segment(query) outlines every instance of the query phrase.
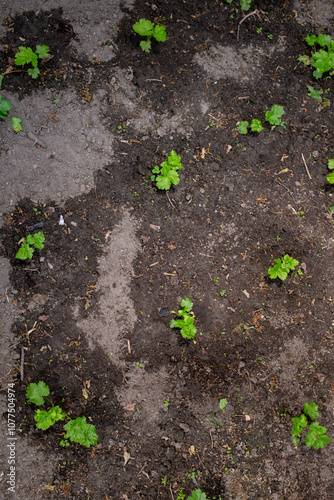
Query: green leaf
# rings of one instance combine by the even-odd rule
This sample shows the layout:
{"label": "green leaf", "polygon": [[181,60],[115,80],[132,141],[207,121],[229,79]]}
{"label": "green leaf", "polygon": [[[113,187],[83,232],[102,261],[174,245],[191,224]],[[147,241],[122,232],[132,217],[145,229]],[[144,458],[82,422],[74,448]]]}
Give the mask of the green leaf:
{"label": "green leaf", "polygon": [[334,159],[329,159],[328,162],[328,169],[332,170],[333,168],[334,170]]}
{"label": "green leaf", "polygon": [[132,27],[135,32],[142,36],[150,36],[152,35],[153,27],[154,26],[152,22],[148,20],[144,19],[140,19],[138,23],[137,21]]}
{"label": "green leaf", "polygon": [[240,0],[240,6],[242,10],[246,12],[247,11],[250,9],[251,1],[252,0]]}
{"label": "green leaf", "polygon": [[27,243],[34,246],[38,249],[43,249],[44,247],[45,237],[43,233],[44,232],[39,232],[32,235],[30,233],[27,237]]}
{"label": "green leaf", "polygon": [[332,440],[329,436],[325,435],[321,435],[323,436],[318,436],[314,444],[313,443],[313,448],[316,449],[316,450],[325,448],[325,445]]}
{"label": "green leaf", "polygon": [[311,404],[306,403],[304,406],[304,413],[309,416],[312,420],[316,420],[319,416],[318,410],[318,406],[313,402],[309,403]]}
{"label": "green leaf", "polygon": [[182,300],[180,304],[181,307],[184,308],[185,311],[189,312],[191,311],[193,307],[193,302],[189,299],[191,298],[186,298]]}
{"label": "green leaf", "polygon": [[139,45],[140,45],[141,49],[145,52],[149,53],[151,49],[151,41],[149,40],[145,41],[141,41]]}
{"label": "green leaf", "polygon": [[159,174],[160,172],[160,168],[157,164],[152,171],[153,174]]}
{"label": "green leaf", "polygon": [[245,135],[248,133],[248,128],[249,122],[247,121],[241,121],[237,126],[237,128],[240,134]]}
{"label": "green leaf", "polygon": [[46,45],[37,45],[35,52],[38,56],[41,59],[46,58],[48,55],[49,51],[49,47]]}
{"label": "green leaf", "polygon": [[62,409],[58,406],[49,409],[49,411],[36,410],[34,418],[36,422],[36,427],[42,429],[42,430],[46,430],[53,425],[57,421],[62,420],[66,417],[65,416],[62,411]]}
{"label": "green leaf", "polygon": [[27,386],[26,396],[29,402],[36,404],[36,405],[40,405],[44,404],[44,397],[48,396],[50,392],[49,388],[43,381],[39,381],[36,385],[36,383],[30,383],[28,387]]}
{"label": "green leaf", "polygon": [[40,73],[40,70],[37,68],[29,68],[28,71],[28,75],[31,76],[32,79],[37,79]]}
{"label": "green leaf", "polygon": [[94,425],[86,423],[86,417],[79,417],[74,420],[70,420],[63,428],[67,431],[64,439],[69,439],[73,442],[78,443],[88,448],[92,445],[97,444],[98,440],[98,436]]}
{"label": "green leaf", "polygon": [[261,120],[255,119],[253,119],[250,126],[252,132],[256,132],[260,133],[263,129],[262,123]]}
{"label": "green leaf", "polygon": [[271,124],[276,126],[277,125],[282,125],[283,122],[279,119],[284,113],[284,108],[281,106],[277,105],[273,105],[271,109],[266,112],[265,119]]}
{"label": "green leaf", "polygon": [[167,160],[168,165],[173,166],[176,170],[180,169],[184,168],[183,167],[180,162],[181,162],[181,157],[177,155],[177,154],[173,149],[168,157],[168,162]]}
{"label": "green leaf", "polygon": [[177,185],[180,181],[178,173],[172,168],[167,164],[163,164],[163,165],[161,169],[161,175],[157,176],[156,181],[156,182],[158,189],[163,189],[168,190],[171,186],[171,184]]}
{"label": "green leaf", "polygon": [[175,318],[174,320],[173,318],[170,322],[170,328],[175,328],[177,327],[176,322]]}
{"label": "green leaf", "polygon": [[15,63],[20,66],[31,63],[36,69],[38,63],[38,59],[37,54],[34,53],[30,47],[19,47],[19,52],[15,54]]}
{"label": "green leaf", "polygon": [[165,27],[160,25],[155,25],[155,26],[153,30],[153,37],[159,42],[163,42],[165,41],[167,37],[165,29]]}
{"label": "green leaf", "polygon": [[22,131],[23,129],[21,125],[21,119],[20,119],[16,117],[12,117],[12,126],[14,131],[17,132]]}
{"label": "green leaf", "polygon": [[283,256],[283,264],[287,270],[288,269],[290,271],[294,270],[295,268],[299,263],[299,261],[295,259],[294,259],[287,254]]}
{"label": "green leaf", "polygon": [[330,36],[328,35],[321,34],[319,35],[318,36],[316,42],[322,47],[328,46],[331,45],[332,40]]}
{"label": "green leaf", "polygon": [[298,57],[298,61],[303,63],[305,65],[310,65],[311,60],[309,56],[305,55],[302,55]]}
{"label": "green leaf", "polygon": [[8,114],[8,112],[12,107],[9,101],[3,100],[0,97],[0,118],[4,119],[7,118]]}
{"label": "green leaf", "polygon": [[222,411],[228,403],[227,399],[221,399],[219,403],[219,407]]}
{"label": "green leaf", "polygon": [[320,426],[318,422],[314,422],[316,423],[311,424],[309,428],[309,432],[306,435],[305,439],[305,443],[307,447],[313,446],[313,448],[317,450],[317,449],[324,448],[326,444],[326,443],[331,441],[331,438],[325,434],[327,430],[327,428]]}
{"label": "green leaf", "polygon": [[321,94],[323,94],[323,91],[321,90],[316,90],[311,86],[307,86],[308,90],[308,96],[313,98],[320,102],[322,102],[322,99]]}
{"label": "green leaf", "polygon": [[315,35],[312,35],[308,36],[304,39],[309,46],[314,46],[317,41],[317,36]]}
{"label": "green leaf", "polygon": [[200,489],[197,489],[192,492],[191,496],[190,497],[189,495],[187,500],[209,500],[205,493]]}
{"label": "green leaf", "polygon": [[34,251],[34,248],[29,245],[30,244],[24,243],[19,250],[16,255],[16,259],[17,258],[21,260],[31,259],[33,255]]}
{"label": "green leaf", "polygon": [[334,172],[332,173],[326,177],[326,180],[332,184],[334,184]]}
{"label": "green leaf", "polygon": [[2,86],[3,75],[0,75],[0,90]]}
{"label": "green leaf", "polygon": [[271,279],[276,279],[277,277],[281,279],[283,281],[287,278],[288,272],[283,266],[281,259],[275,259],[273,260],[277,263],[275,265],[270,268],[269,268],[268,272]]}
{"label": "green leaf", "polygon": [[334,53],[326,51],[322,49],[313,54],[311,60],[311,64],[317,69],[313,74],[317,79],[322,77],[323,73],[327,72],[334,68]]}
{"label": "green leaf", "polygon": [[307,417],[303,414],[299,417],[294,417],[291,419],[293,424],[292,431],[292,439],[295,437],[299,436],[301,434],[304,427],[307,427],[308,423],[307,421]]}

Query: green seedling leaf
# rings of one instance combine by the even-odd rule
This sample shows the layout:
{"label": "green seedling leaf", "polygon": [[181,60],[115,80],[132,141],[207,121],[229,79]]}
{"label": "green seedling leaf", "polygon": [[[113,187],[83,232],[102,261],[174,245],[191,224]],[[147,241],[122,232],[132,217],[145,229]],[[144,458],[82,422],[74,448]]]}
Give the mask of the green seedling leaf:
{"label": "green seedling leaf", "polygon": [[[168,157],[168,159],[167,163],[171,166],[173,166],[176,170],[180,169],[184,168],[183,167],[180,162],[181,162],[181,157],[177,155],[177,154],[173,149]],[[163,163],[165,163],[164,161]]]}
{"label": "green seedling leaf", "polygon": [[248,129],[249,123],[248,121],[241,121],[237,126],[237,128],[240,134],[245,135],[248,133]]}
{"label": "green seedling leaf", "polygon": [[328,162],[328,169],[333,170],[334,168],[334,159],[329,159]]}
{"label": "green seedling leaf", "polygon": [[64,427],[66,431],[65,440],[69,439],[73,442],[78,443],[88,448],[92,445],[97,444],[98,440],[98,436],[94,425],[86,423],[86,417],[79,417],[74,420],[70,420]]}
{"label": "green seedling leaf", "polygon": [[283,256],[283,263],[287,270],[288,269],[290,271],[294,270],[295,268],[299,263],[299,261],[295,259],[294,259],[287,254]]}
{"label": "green seedling leaf", "polygon": [[228,403],[227,399],[221,399],[219,403],[219,407],[222,411],[225,408]]}
{"label": "green seedling leaf", "polygon": [[189,312],[191,311],[193,307],[193,302],[188,298],[186,298],[181,301],[180,306],[185,310],[183,311]]}
{"label": "green seedling leaf", "polygon": [[15,257],[21,260],[31,259],[33,255],[34,251],[34,248],[32,247],[27,243],[23,243],[23,244],[18,251]]}
{"label": "green seedling leaf", "polygon": [[9,101],[3,100],[2,100],[0,96],[0,118],[4,119],[7,118],[9,110],[13,108],[12,107]]}
{"label": "green seedling leaf", "polygon": [[269,268],[268,272],[271,279],[276,279],[277,277],[284,281],[287,277],[290,271],[294,270],[295,268],[299,263],[296,259],[291,258],[287,253],[283,258],[284,259],[274,259],[275,265],[270,268]]}
{"label": "green seedling leaf", "polygon": [[285,123],[280,120],[280,118],[284,113],[284,108],[281,106],[277,105],[273,105],[271,109],[266,112],[265,119],[271,124],[275,126],[284,124]]}
{"label": "green seedling leaf", "polygon": [[261,120],[255,119],[253,119],[250,126],[252,132],[256,132],[260,133],[263,129],[262,123]]}
{"label": "green seedling leaf", "polygon": [[305,38],[306,43],[310,46],[314,46],[317,41],[317,36],[315,35],[310,35]]}
{"label": "green seedling leaf", "polygon": [[176,170],[175,170],[165,162],[163,162],[163,165],[161,169],[161,175],[157,176],[156,181],[156,182],[158,189],[166,190],[170,189],[171,185],[172,184],[176,185],[179,184],[180,180],[179,176]]}
{"label": "green seedling leaf", "polygon": [[322,97],[320,96],[324,93],[323,92],[322,90],[316,90],[311,86],[307,86],[308,90],[308,96],[315,99],[320,102],[322,102]]}
{"label": "green seedling leaf", "polygon": [[30,383],[28,387],[27,386],[26,396],[29,402],[33,403],[39,406],[40,405],[44,404],[44,397],[48,396],[50,392],[49,388],[43,381],[39,381],[36,385],[36,383]]}
{"label": "green seedling leaf", "polygon": [[12,117],[12,126],[14,131],[17,132],[22,131],[23,129],[21,125],[21,119],[20,119],[16,117]]}
{"label": "green seedling leaf", "polygon": [[57,421],[62,420],[66,417],[65,416],[62,411],[62,409],[58,406],[49,409],[49,411],[44,411],[37,409],[34,418],[36,422],[36,427],[42,429],[42,430],[46,430],[53,425]]}
{"label": "green seedling leaf", "polygon": [[318,410],[318,406],[313,402],[309,403],[311,404],[306,403],[304,406],[304,413],[309,416],[312,420],[316,420],[319,416]]}
{"label": "green seedling leaf", "polygon": [[0,91],[2,86],[3,75],[0,75]]}
{"label": "green seedling leaf", "polygon": [[151,36],[153,31],[153,24],[151,21],[144,19],[140,19],[138,23],[137,21],[132,27],[135,32],[142,36]]}
{"label": "green seedling leaf", "polygon": [[49,51],[49,47],[46,45],[37,45],[36,48],[35,52],[38,56],[41,59],[46,58],[48,55]]}
{"label": "green seedling leaf", "polygon": [[159,174],[160,172],[160,167],[156,165],[152,171],[153,174]]}
{"label": "green seedling leaf", "polygon": [[294,417],[291,419],[293,424],[292,431],[292,437],[297,436],[301,434],[304,427],[307,427],[308,423],[307,418],[303,413],[300,417]]}
{"label": "green seedling leaf", "polygon": [[328,35],[321,34],[316,37],[316,43],[318,43],[321,47],[330,46],[332,41],[331,37]]}
{"label": "green seedling leaf", "polygon": [[240,6],[242,10],[246,12],[247,11],[250,9],[251,1],[252,0],[240,0]]}
{"label": "green seedling leaf", "polygon": [[334,184],[334,172],[332,173],[326,177],[326,180],[332,184]]}
{"label": "green seedling leaf", "polygon": [[167,38],[166,31],[165,27],[160,25],[155,25],[154,29],[153,30],[153,37],[159,42],[164,42],[166,39]]}
{"label": "green seedling leaf", "polygon": [[331,71],[334,67],[334,52],[321,49],[312,55],[311,61],[311,65],[315,67],[316,71],[313,72],[313,76],[318,79],[322,77],[325,72]]}
{"label": "green seedling leaf", "polygon": [[325,447],[326,443],[330,442],[331,438],[325,434],[327,430],[327,428],[320,426],[318,422],[314,422],[316,423],[311,424],[309,428],[309,432],[306,435],[305,439],[305,443],[307,447],[313,446],[314,449],[321,449]]}
{"label": "green seedling leaf", "polygon": [[192,492],[191,496],[190,497],[189,495],[187,500],[209,500],[205,493],[200,489],[197,489]]}
{"label": "green seedling leaf", "polygon": [[303,55],[298,57],[298,61],[304,64],[305,65],[310,65],[311,61],[310,57],[306,55]]}
{"label": "green seedling leaf", "polygon": [[33,50],[29,47],[19,47],[19,51],[15,56],[15,64],[20,66],[31,63],[35,69],[36,67],[37,69],[38,59],[37,54],[33,52]]}
{"label": "green seedling leaf", "polygon": [[139,45],[140,45],[141,49],[145,52],[149,53],[151,49],[151,41],[149,40],[145,41],[141,41]]}
{"label": "green seedling leaf", "polygon": [[40,70],[37,68],[29,68],[28,71],[28,75],[31,76],[32,79],[37,79],[40,73]]}
{"label": "green seedling leaf", "polygon": [[43,233],[44,232],[39,232],[32,235],[30,233],[27,237],[27,243],[30,245],[35,246],[36,249],[43,249],[44,247],[45,237]]}

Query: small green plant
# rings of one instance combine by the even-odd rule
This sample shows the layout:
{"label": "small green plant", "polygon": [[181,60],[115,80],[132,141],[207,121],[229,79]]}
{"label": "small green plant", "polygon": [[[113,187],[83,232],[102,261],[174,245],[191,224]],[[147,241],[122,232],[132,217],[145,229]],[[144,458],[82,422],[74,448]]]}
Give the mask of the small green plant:
{"label": "small green plant", "polygon": [[[67,416],[59,406],[52,406],[48,411],[37,409],[34,418],[36,423],[36,427],[42,430],[47,430],[58,421],[68,419],[69,421],[63,426],[66,433],[64,437],[60,442],[60,446],[69,446],[68,439],[72,442],[78,443],[88,448],[92,445],[97,444],[98,440],[95,426],[91,424],[86,423],[86,417],[78,417],[74,420]],[[49,388],[42,380],[37,383],[32,383],[27,387],[26,396],[28,401],[38,406],[45,404],[45,398],[52,405],[51,401],[47,398],[50,392]]]}
{"label": "small green plant", "polygon": [[[255,119],[254,118],[250,124],[250,128],[251,132],[255,132],[260,133],[263,129],[262,123],[261,120]],[[237,128],[240,134],[245,135],[248,133],[249,122],[247,121],[242,121],[238,124]]]}
{"label": "small green plant", "polygon": [[286,128],[283,121],[281,121],[281,117],[284,113],[284,108],[281,106],[277,105],[273,105],[271,109],[266,112],[265,119],[267,121],[273,126],[272,129],[279,125],[283,127],[284,129]]}
{"label": "small green plant", "polygon": [[303,428],[310,427],[305,437],[305,443],[307,447],[312,447],[317,450],[322,449],[326,446],[326,444],[332,440],[329,436],[326,435],[327,428],[320,426],[318,422],[315,422],[309,425],[307,416],[312,420],[316,420],[319,416],[318,410],[318,406],[312,401],[309,405],[307,402],[304,406],[304,412],[298,417],[294,417],[291,419],[293,424],[292,429],[292,440],[297,447],[300,442],[299,436],[303,433]]}
{"label": "small green plant", "polygon": [[177,155],[175,151],[172,150],[166,161],[162,162],[160,168],[157,164],[152,171],[151,181],[156,181],[156,185],[158,189],[163,190],[169,190],[172,184],[177,185],[180,181],[179,175],[177,171],[184,168],[181,163],[181,157]]}
{"label": "small green plant", "polygon": [[221,290],[220,295],[222,298],[226,293],[226,289],[222,289],[224,290]]}
{"label": "small green plant", "polygon": [[12,126],[14,131],[17,132],[22,131],[23,129],[21,125],[21,119],[20,119],[16,117],[12,117]]}
{"label": "small green plant", "polygon": [[[0,118],[3,119],[7,118],[8,117],[8,113],[12,107],[9,101],[3,100],[0,95]],[[0,75],[0,89],[1,89],[3,77],[3,75]]]}
{"label": "small green plant", "polygon": [[309,85],[307,86],[308,90],[308,96],[312,98],[313,98],[321,103],[322,101],[322,97],[320,96],[324,93],[323,92],[322,90],[316,90],[311,86]]}
{"label": "small green plant", "polygon": [[43,59],[47,57],[49,52],[49,47],[45,45],[36,45],[35,53],[30,47],[22,47],[24,46],[19,47],[19,52],[15,54],[15,65],[22,66],[26,64],[30,64],[34,67],[28,69],[28,75],[33,79],[37,79],[41,71],[38,68],[38,60]]}
{"label": "small green plant", "polygon": [[315,69],[313,75],[316,79],[320,79],[325,73],[329,73],[331,77],[334,73],[333,68],[334,70],[334,42],[329,35],[320,34],[319,36],[313,35],[307,36],[305,40],[307,44],[315,49],[318,44],[321,48],[315,51],[311,57],[305,55],[299,56],[298,61],[302,62],[305,65],[312,65]]}
{"label": "small green plant", "polygon": [[181,301],[180,306],[182,309],[178,310],[177,313],[173,310],[172,313],[177,314],[183,319],[171,320],[170,324],[170,328],[180,328],[180,332],[183,337],[187,339],[191,339],[194,338],[197,330],[194,324],[195,319],[194,316],[189,314],[193,307],[193,302],[188,298],[186,298]]}
{"label": "small green plant", "polygon": [[164,486],[166,486],[167,480],[167,476],[164,476],[161,480],[161,484]]}
{"label": "small green plant", "polygon": [[277,277],[284,281],[287,277],[290,271],[293,271],[298,264],[300,264],[298,260],[294,259],[287,254],[285,255],[284,255],[283,259],[277,258],[279,259],[274,259],[275,265],[270,268],[269,268],[268,272],[271,279],[276,279]]}
{"label": "small green plant", "polygon": [[16,255],[16,259],[17,258],[21,260],[31,259],[33,255],[35,249],[44,249],[44,244],[45,238],[43,232],[39,232],[34,234],[29,234],[26,238],[22,238],[19,242],[21,246]]}
{"label": "small green plant", "polygon": [[195,491],[194,489],[190,497],[189,495],[187,500],[209,500],[205,493],[200,489],[196,489]]}
{"label": "small green plant", "polygon": [[[326,177],[326,180],[332,184],[334,184],[334,172],[331,173],[331,174]],[[328,165],[327,165],[329,170],[333,170],[334,168],[334,159],[329,159],[328,161]]]}
{"label": "small green plant", "polygon": [[147,39],[140,42],[140,46],[143,51],[149,53],[151,49],[151,40],[153,36],[158,42],[163,42],[167,39],[166,31],[165,27],[160,25],[155,25],[150,21],[145,19],[141,19],[132,26],[133,30],[141,36],[146,36]]}

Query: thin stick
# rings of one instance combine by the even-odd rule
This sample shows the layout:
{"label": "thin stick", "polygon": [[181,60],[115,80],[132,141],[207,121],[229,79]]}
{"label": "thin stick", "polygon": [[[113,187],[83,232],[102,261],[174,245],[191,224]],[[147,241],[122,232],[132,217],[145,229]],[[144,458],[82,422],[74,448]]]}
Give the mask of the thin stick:
{"label": "thin stick", "polygon": [[249,17],[253,15],[257,15],[259,18],[259,10],[257,9],[243,17],[241,21],[240,21],[238,25],[237,36],[237,41],[239,41],[240,27],[243,22]]}
{"label": "thin stick", "polygon": [[173,492],[170,484],[170,489],[172,500],[175,500],[175,498],[173,494]]}
{"label": "thin stick", "polygon": [[308,175],[309,179],[312,179],[311,175],[308,168],[307,164],[304,157],[303,153],[302,152],[302,157],[304,164],[306,170]]}
{"label": "thin stick", "polygon": [[175,209],[175,207],[171,200],[167,191],[166,190],[166,194],[169,202],[174,209]]}
{"label": "thin stick", "polygon": [[20,374],[20,380],[23,381],[24,379],[24,347],[22,347],[21,350],[21,357]]}

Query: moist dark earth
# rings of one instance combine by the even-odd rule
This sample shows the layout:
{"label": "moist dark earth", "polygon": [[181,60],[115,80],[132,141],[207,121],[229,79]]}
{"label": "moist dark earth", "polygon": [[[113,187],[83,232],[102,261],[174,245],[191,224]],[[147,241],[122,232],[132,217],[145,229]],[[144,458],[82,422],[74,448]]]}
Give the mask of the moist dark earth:
{"label": "moist dark earth", "polygon": [[[69,43],[77,34],[61,9],[30,11],[3,20],[8,29],[1,60],[1,74],[13,65],[18,46],[49,45],[52,58],[41,65],[41,76],[34,82],[22,68],[6,74],[2,87],[26,97],[35,92],[75,90],[77,99],[87,107],[102,89],[107,93],[100,109],[101,121],[114,137],[114,161],[96,167],[93,189],[72,198],[35,200],[25,197],[3,215],[1,254],[10,261],[11,300],[20,313],[13,324],[17,365],[5,382],[15,381],[19,437],[31,447],[54,455],[56,462],[46,480],[31,484],[28,492],[18,485],[17,498],[126,499],[185,499],[198,487],[211,499],[334,499],[333,442],[321,450],[306,447],[303,441],[297,448],[291,440],[291,418],[300,415],[305,403],[315,402],[319,408],[319,421],[333,438],[334,385],[333,376],[333,219],[330,207],[334,205],[333,188],[326,180],[328,159],[333,158],[333,79],[314,80],[311,68],[298,63],[298,56],[312,53],[303,38],[314,33],[334,34],[333,24],[297,23],[295,6],[289,1],[253,1],[246,20],[237,2],[203,1],[155,1],[153,5],[138,0],[132,10],[126,10],[110,44],[117,48],[115,57],[107,63],[79,56]],[[107,251],[113,251],[111,234],[132,222],[138,247],[134,259],[110,285],[116,291],[128,275],[129,295],[137,319],[129,329],[121,311],[114,310],[114,322],[123,325],[121,347],[115,354],[96,341],[105,311],[101,304],[109,298],[99,285],[105,271],[101,263]],[[26,403],[26,386],[41,379],[50,387],[50,400],[72,418],[84,416],[96,427],[99,443],[89,449],[74,443],[64,449],[58,444],[64,433],[60,422],[47,431],[35,430],[34,405]],[[179,184],[166,192],[157,190],[150,173],[173,149],[183,158]],[[142,17],[164,25],[169,38],[163,44],[153,41],[150,54],[141,52],[140,39],[130,27]],[[197,332],[194,340],[183,339],[178,329],[168,327],[183,298],[191,297]],[[19,240],[37,229],[45,234],[45,249],[35,251],[31,262],[15,259]],[[115,99],[117,72],[125,71],[141,112]],[[268,269],[287,253],[300,263],[285,281],[269,279]],[[264,123],[265,112],[274,105],[284,106],[284,127]],[[237,122],[261,119],[265,129],[260,133],[239,134]],[[200,62],[219,45],[223,53],[225,74],[214,57],[210,68]],[[307,85],[323,91],[323,104],[308,96]],[[20,352],[24,352],[24,379],[20,379]],[[92,326],[89,339],[79,320]],[[6,145],[1,150],[2,165],[6,165]],[[224,410],[218,407],[221,399],[228,400]],[[58,225],[62,214],[66,225]]]}

